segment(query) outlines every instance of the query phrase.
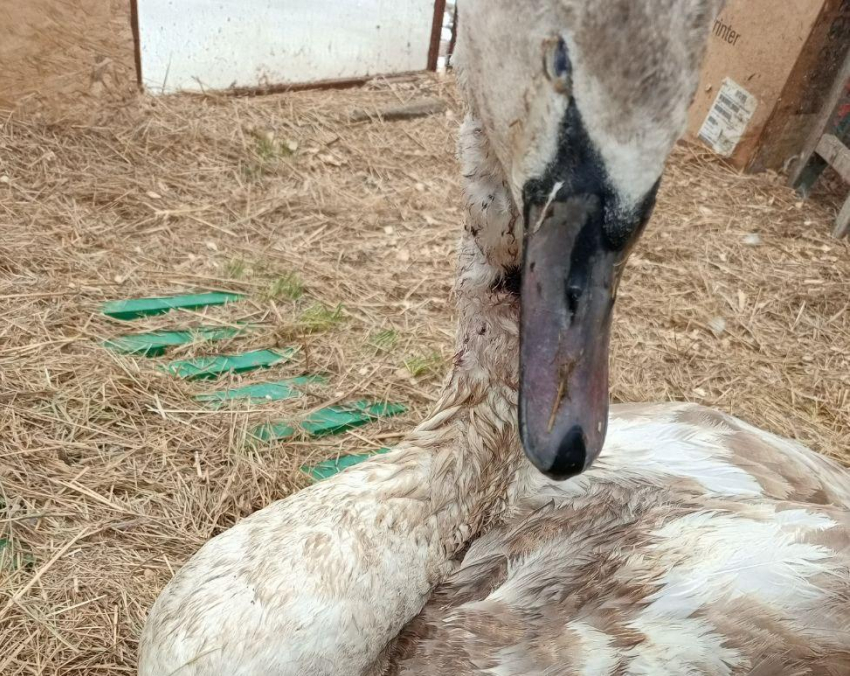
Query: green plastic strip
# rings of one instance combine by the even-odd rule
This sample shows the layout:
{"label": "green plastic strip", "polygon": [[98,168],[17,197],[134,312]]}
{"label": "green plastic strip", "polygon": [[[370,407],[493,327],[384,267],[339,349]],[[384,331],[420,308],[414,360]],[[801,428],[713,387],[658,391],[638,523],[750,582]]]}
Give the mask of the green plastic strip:
{"label": "green plastic strip", "polygon": [[158,357],[164,355],[169,348],[193,343],[199,341],[218,341],[233,338],[244,332],[247,328],[219,327],[202,327],[185,331],[159,331],[155,332],[125,335],[104,342],[104,346],[113,351],[123,354],[150,357]]}
{"label": "green plastic strip", "polygon": [[249,400],[253,402],[278,401],[302,396],[297,387],[310,384],[322,384],[327,382],[326,377],[313,375],[288,379],[276,382],[262,383],[239,388],[195,396],[195,400],[217,406],[223,406],[227,401],[240,400]]}
{"label": "green plastic strip", "polygon": [[240,373],[269,367],[280,362],[289,360],[298,352],[297,348],[288,348],[281,352],[270,350],[253,351],[238,355],[225,355],[205,357],[176,361],[162,368],[180,378],[193,380],[200,379],[213,379],[231,373]]}
{"label": "green plastic strip", "polygon": [[151,298],[120,300],[107,302],[102,308],[103,314],[116,319],[125,320],[131,320],[147,316],[163,314],[175,309],[196,309],[209,306],[220,305],[241,300],[245,297],[240,294],[217,292],[208,293]]}
{"label": "green plastic strip", "polygon": [[[372,403],[365,401],[360,401],[344,406],[334,406],[319,410],[307,418],[300,424],[300,428],[309,436],[316,437],[337,434],[367,424],[377,418],[394,416],[406,412],[406,407],[400,404],[384,403]],[[264,442],[287,439],[297,434],[297,427],[287,423],[281,422],[259,426],[252,431],[252,436]]]}
{"label": "green plastic strip", "polygon": [[325,461],[313,466],[305,465],[301,467],[301,471],[305,473],[315,481],[320,481],[328,478],[338,473],[347,468],[361,463],[379,454],[384,454],[392,450],[387,448],[383,448],[376,451],[367,453],[355,454],[343,456]]}

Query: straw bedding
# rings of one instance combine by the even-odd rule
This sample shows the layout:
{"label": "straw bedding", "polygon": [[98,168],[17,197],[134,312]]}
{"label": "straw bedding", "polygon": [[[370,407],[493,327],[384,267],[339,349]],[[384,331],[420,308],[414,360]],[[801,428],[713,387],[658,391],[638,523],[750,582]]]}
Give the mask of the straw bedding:
{"label": "straw bedding", "polygon": [[[105,112],[90,126],[10,116],[0,126],[0,640],[1,674],[133,674],[137,637],[148,606],[176,568],[211,536],[257,509],[308,484],[298,468],[304,463],[390,445],[430,409],[453,354],[453,253],[463,215],[453,141],[461,110],[451,80],[427,77],[346,91],[297,93],[249,99],[207,97],[143,98]],[[835,208],[827,196],[804,204],[774,176],[743,177],[686,146],[673,154],[653,223],[634,255],[621,288],[613,341],[612,397],[618,401],[693,400],[721,408],[760,426],[800,440],[846,463],[850,458],[850,298],[847,292],[850,247],[828,237]],[[159,371],[158,364],[177,357],[290,345],[303,348],[295,361],[269,372],[231,378],[237,384],[323,371],[331,380],[298,400],[210,411],[191,399],[223,384],[182,382]],[[364,397],[404,402],[409,413],[338,437],[263,445],[246,443],[247,431],[258,422],[299,418],[329,403]],[[225,344],[187,346],[160,360],[120,356],[101,347],[104,339],[131,331],[247,322],[257,328]],[[139,320],[130,327],[98,314],[104,300],[200,289],[237,290],[249,298],[229,306]],[[448,100],[449,114],[402,122],[348,122],[354,109],[375,110],[427,95]]]}

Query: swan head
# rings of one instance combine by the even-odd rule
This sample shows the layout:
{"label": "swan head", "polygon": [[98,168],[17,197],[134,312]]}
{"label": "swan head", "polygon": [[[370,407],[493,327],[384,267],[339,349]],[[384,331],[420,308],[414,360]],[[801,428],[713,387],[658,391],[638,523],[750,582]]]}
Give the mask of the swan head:
{"label": "swan head", "polygon": [[456,60],[459,82],[469,105],[501,167],[518,214],[515,237],[522,245],[516,264],[520,269],[520,433],[527,456],[540,470],[554,479],[564,479],[588,469],[603,448],[608,416],[608,352],[610,325],[618,285],[626,260],[650,217],[666,159],[685,127],[710,27],[722,0],[461,0]]}

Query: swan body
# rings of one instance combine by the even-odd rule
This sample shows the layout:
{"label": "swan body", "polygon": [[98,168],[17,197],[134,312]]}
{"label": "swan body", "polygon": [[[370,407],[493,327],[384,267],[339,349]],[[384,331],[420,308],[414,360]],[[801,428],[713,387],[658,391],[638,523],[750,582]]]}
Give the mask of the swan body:
{"label": "swan body", "polygon": [[681,403],[607,406],[607,333],[620,270],[647,217],[666,157],[683,127],[708,28],[720,3],[708,0],[465,0],[460,6],[459,81],[470,109],[459,140],[468,216],[460,244],[457,279],[458,335],[455,363],[434,412],[395,449],[262,509],[205,544],[177,573],[152,608],[140,642],[140,676],[390,676],[435,674],[509,676],[704,674],[766,676],[850,674],[850,480],[847,471],[807,449],[716,411]]}
{"label": "swan body", "polygon": [[510,676],[546,674],[758,674],[762,676],[850,673],[850,510],[850,485],[845,471],[805,448],[702,406],[688,405],[630,405],[614,407],[606,450],[593,468],[574,481],[558,484],[532,477],[530,490],[514,517],[473,542],[460,567],[437,590],[420,615],[402,633],[395,656],[398,675],[491,674]]}
{"label": "swan body", "polygon": [[[509,474],[507,464],[480,481],[454,488],[471,496],[470,504],[431,489],[439,482],[454,483],[465,470],[450,419],[463,414],[456,408],[438,431],[422,426],[404,447],[267,507],[205,545],[179,573],[155,608],[146,629],[143,674],[203,675],[482,674],[517,676],[536,674],[850,674],[848,603],[850,593],[850,484],[843,469],[801,446],[699,405],[614,406],[606,451],[589,471],[570,482],[552,482],[524,462],[505,491],[490,484]],[[506,496],[487,513],[475,514],[470,505],[489,492]],[[485,522],[496,522],[463,553],[468,528],[481,529]]]}

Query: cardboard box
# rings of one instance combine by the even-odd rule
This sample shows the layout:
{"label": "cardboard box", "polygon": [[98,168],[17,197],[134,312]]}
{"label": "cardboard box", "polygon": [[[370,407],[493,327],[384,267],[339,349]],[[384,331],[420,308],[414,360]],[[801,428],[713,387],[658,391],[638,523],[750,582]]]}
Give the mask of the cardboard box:
{"label": "cardboard box", "polygon": [[70,109],[79,108],[87,120],[94,103],[106,100],[119,100],[134,94],[136,90],[133,37],[130,20],[130,4],[128,0],[26,0],[18,2],[0,0],[0,110],[17,109],[24,112],[42,112],[61,119]]}
{"label": "cardboard box", "polygon": [[799,152],[806,138],[808,126],[820,108],[850,45],[850,0],[788,0],[780,4],[773,0],[729,0],[714,23],[696,97],[689,114],[688,137],[706,145],[738,167],[752,171],[781,168]]}

